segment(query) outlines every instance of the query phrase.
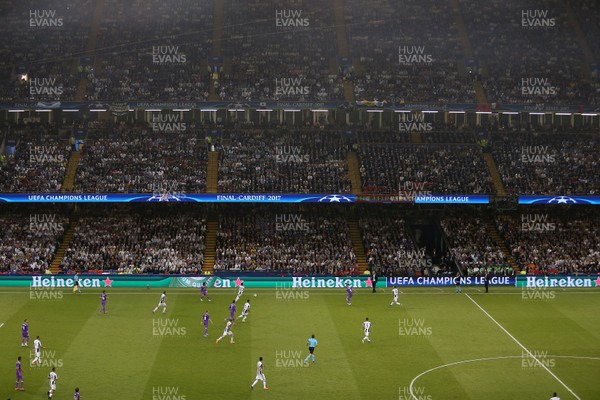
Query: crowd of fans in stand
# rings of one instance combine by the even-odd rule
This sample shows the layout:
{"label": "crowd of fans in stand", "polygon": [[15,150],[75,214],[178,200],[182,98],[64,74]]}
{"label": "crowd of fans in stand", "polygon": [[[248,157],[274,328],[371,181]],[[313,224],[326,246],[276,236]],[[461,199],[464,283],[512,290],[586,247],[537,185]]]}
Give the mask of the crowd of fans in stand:
{"label": "crowd of fans in stand", "polygon": [[[357,100],[384,101],[397,104],[422,102],[433,104],[458,103],[474,103],[475,95],[472,79],[464,68],[459,68],[462,61],[459,34],[450,4],[443,2],[413,0],[400,2],[389,0],[379,0],[366,2],[362,0],[350,0],[345,3],[346,28],[348,33],[350,50],[357,66],[350,77],[354,84],[354,93]],[[399,57],[403,55],[429,56],[428,59],[412,61]]]}
{"label": "crowd of fans in stand", "polygon": [[36,192],[59,192],[62,186],[71,148],[68,138],[59,137],[56,133],[50,135],[48,126],[34,125],[36,126],[26,126],[16,129],[5,139],[5,146],[10,141],[16,144],[14,148],[14,153],[1,157],[5,161],[0,163],[0,193],[23,192],[31,193]]}
{"label": "crowd of fans in stand", "polygon": [[524,269],[530,274],[595,274],[600,272],[600,224],[595,216],[568,218],[551,214],[539,214],[544,218],[537,218],[538,223],[529,221],[537,220],[531,217],[536,213],[529,213],[525,219],[520,215],[501,215],[496,218],[496,224],[499,232],[509,247],[512,254],[520,268]]}
{"label": "crowd of fans in stand", "polygon": [[294,213],[279,213],[257,209],[251,209],[244,212],[221,214],[217,238],[214,271],[257,271],[296,274],[311,274],[344,275],[358,273],[356,258],[352,246],[348,225],[344,218],[324,209],[316,215],[302,211]]}
{"label": "crowd of fans in stand", "polygon": [[113,215],[107,210],[104,215],[86,216],[79,219],[73,237],[60,266],[63,272],[96,272],[100,271],[129,274],[136,273],[185,274],[196,274],[201,273],[204,257],[204,241],[207,223],[203,217],[189,213],[177,213],[164,215],[154,214],[148,209],[147,214],[126,212]]}
{"label": "crowd of fans in stand", "polygon": [[449,194],[478,193],[485,194],[494,193],[487,167],[481,153],[481,149],[475,145],[405,145],[369,144],[360,146],[360,156],[363,191],[367,193],[398,193],[398,191],[415,191],[411,194]]}
{"label": "crowd of fans in stand", "polygon": [[[557,2],[542,0],[530,0],[516,3],[507,3],[500,0],[459,0],[460,8],[477,61],[488,103],[501,103],[561,105],[566,104],[597,104],[600,86],[596,77],[593,81],[586,79],[586,72],[583,66],[584,53],[569,20],[568,11]],[[543,84],[523,83],[523,79],[530,78],[548,80]],[[588,8],[595,8],[592,1],[584,1]],[[536,90],[536,88],[553,88],[546,92]],[[590,31],[586,23],[584,30]],[[596,45],[595,40],[587,41]],[[574,9],[582,7],[579,3]]]}
{"label": "crowd of fans in stand", "polygon": [[68,223],[68,219],[59,214],[33,212],[27,216],[19,213],[0,216],[0,274],[30,274],[35,273],[42,274],[48,269]]}
{"label": "crowd of fans in stand", "polygon": [[575,134],[531,134],[527,135],[506,133],[495,135],[492,151],[503,183],[507,192],[514,194],[521,194],[596,195],[600,193],[600,180],[598,172],[600,165],[598,154],[600,150],[600,144],[597,135]]}
{"label": "crowd of fans in stand", "polygon": [[287,6],[266,5],[259,0],[233,0],[225,3],[225,13],[227,21],[224,26],[222,43],[224,54],[231,58],[231,68],[224,71],[216,84],[216,93],[220,100],[240,101],[263,100],[311,101],[344,100],[343,83],[337,72],[334,19],[326,4],[315,0],[298,0]]}
{"label": "crowd of fans in stand", "polygon": [[443,218],[440,222],[443,229],[449,241],[450,247],[450,253],[453,259],[461,269],[468,271],[470,275],[484,270],[492,266],[499,267],[505,267],[507,263],[506,256],[492,237],[486,226],[480,218],[468,218],[462,217],[449,217]]}
{"label": "crowd of fans in stand", "polygon": [[74,190],[78,192],[89,193],[153,193],[157,195],[166,194],[181,196],[188,193],[204,192],[206,187],[207,153],[204,135],[193,131],[176,133],[151,133],[151,127],[143,125],[135,127],[123,125],[108,132],[96,132],[84,144],[77,172]]}
{"label": "crowd of fans in stand", "polygon": [[346,159],[347,149],[339,132],[325,132],[312,129],[305,129],[290,131],[273,130],[269,131],[247,129],[234,131],[224,136],[222,152],[219,157],[219,191],[225,193],[269,192],[284,193],[350,193],[351,187]]}

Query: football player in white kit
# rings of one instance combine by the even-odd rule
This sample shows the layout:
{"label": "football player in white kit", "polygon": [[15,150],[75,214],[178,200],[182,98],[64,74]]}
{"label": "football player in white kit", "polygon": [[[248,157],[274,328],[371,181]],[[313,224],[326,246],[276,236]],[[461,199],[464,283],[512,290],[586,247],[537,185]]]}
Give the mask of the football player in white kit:
{"label": "football player in white kit", "polygon": [[369,337],[371,325],[371,323],[367,317],[363,323],[364,337],[362,340],[363,344],[366,341],[370,343],[371,342]]}
{"label": "football player in white kit", "polygon": [[263,358],[259,356],[259,360],[257,363],[256,379],[255,380],[251,385],[251,389],[253,389],[255,385],[259,380],[263,382],[263,389],[268,391],[268,387],[266,385],[266,378],[264,374],[264,365],[262,362]]}
{"label": "football player in white kit", "polygon": [[239,318],[237,319],[242,318],[242,322],[246,322],[245,321],[249,314],[250,308],[250,300],[248,299],[246,303],[244,305],[242,312],[238,317]]}
{"label": "football player in white kit", "polygon": [[227,323],[222,336],[217,339],[216,340],[217,345],[221,339],[227,336],[231,336],[230,343],[235,343],[234,340],[234,336],[232,331],[231,330],[231,326],[233,325],[233,321],[229,320]]}
{"label": "football player in white kit", "polygon": [[163,307],[163,313],[166,313],[166,306],[167,308],[166,301],[166,291],[164,291],[161,295],[159,302],[159,304],[154,308],[153,313],[154,314],[157,310],[159,307]]}
{"label": "football player in white kit", "polygon": [[238,292],[236,298],[235,297],[235,302],[237,302],[241,297],[243,293],[245,288],[244,285],[244,283],[243,280],[238,288]]}
{"label": "football player in white kit", "polygon": [[399,291],[397,286],[395,286],[392,290],[393,298],[392,303],[391,301],[390,306],[394,305],[394,304],[402,306],[402,304],[398,302],[398,295]]}
{"label": "football player in white kit", "polygon": [[31,363],[32,366],[36,364],[36,362],[40,364],[42,363],[41,360],[41,350],[43,347],[39,336],[37,336],[33,343],[34,348],[35,356],[34,360]]}
{"label": "football player in white kit", "polygon": [[48,377],[49,381],[50,389],[48,392],[48,399],[52,398],[53,394],[53,393],[56,389],[56,382],[58,378],[58,376],[55,371],[55,367],[53,367],[51,372],[49,373]]}

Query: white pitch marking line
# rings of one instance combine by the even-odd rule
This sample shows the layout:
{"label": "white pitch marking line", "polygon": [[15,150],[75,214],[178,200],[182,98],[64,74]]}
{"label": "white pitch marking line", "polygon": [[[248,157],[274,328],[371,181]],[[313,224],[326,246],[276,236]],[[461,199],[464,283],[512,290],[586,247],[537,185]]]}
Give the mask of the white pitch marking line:
{"label": "white pitch marking line", "polygon": [[473,300],[469,294],[465,295],[485,314],[514,341],[530,356],[544,369],[562,385],[566,389],[578,400],[581,400],[581,398],[557,376],[535,356],[509,332],[498,322],[484,309],[474,300]]}
{"label": "white pitch marking line", "polygon": [[[507,356],[491,357],[459,361],[438,366],[430,369],[421,373],[414,378],[411,382],[409,387],[409,391],[412,397],[416,400],[418,399],[413,392],[413,387],[415,382],[423,376],[431,372],[444,368],[463,364],[479,362],[484,361],[490,361],[506,359],[522,359],[526,357],[522,355],[520,356]],[[573,356],[548,355],[548,357],[558,358],[575,359],[600,360],[600,357]]]}
{"label": "white pitch marking line", "polygon": [[1,323],[0,326],[0,328],[4,326],[4,323]]}

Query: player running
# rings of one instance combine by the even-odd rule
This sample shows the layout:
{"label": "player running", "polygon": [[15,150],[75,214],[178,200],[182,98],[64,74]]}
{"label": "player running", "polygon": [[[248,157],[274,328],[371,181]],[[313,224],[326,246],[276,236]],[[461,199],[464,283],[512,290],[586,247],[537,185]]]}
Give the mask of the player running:
{"label": "player running", "polygon": [[244,305],[242,312],[238,318],[243,318],[242,321],[244,323],[249,314],[250,308],[250,300],[248,299],[246,303]]}
{"label": "player running", "polygon": [[347,296],[346,301],[348,306],[351,306],[351,297],[353,296],[353,292],[351,287],[349,283],[347,285],[346,283],[346,288]]}
{"label": "player running", "polygon": [[41,358],[41,349],[43,348],[42,343],[39,336],[37,336],[33,343],[34,348],[35,356],[34,360],[31,362],[31,366],[35,365],[37,361],[40,365],[42,363]]}
{"label": "player running", "polygon": [[251,388],[253,390],[254,386],[259,380],[263,382],[263,389],[268,391],[268,387],[266,385],[266,378],[264,374],[264,365],[262,362],[263,358],[259,356],[259,361],[257,362],[257,366],[256,377],[255,381],[252,383]]}
{"label": "player running", "polygon": [[245,288],[244,286],[244,282],[242,280],[239,287],[238,288],[238,292],[235,301],[236,302],[240,299],[243,293]]}
{"label": "player running", "polygon": [[207,294],[207,286],[206,282],[203,282],[200,289],[201,291],[201,301],[203,301],[205,297],[206,297],[209,302],[211,301],[210,297]]}
{"label": "player running", "polygon": [[106,310],[107,294],[106,294],[104,289],[101,295],[100,294],[101,304],[101,308],[99,312],[99,313],[103,313],[105,314],[107,313]]}
{"label": "player running", "polygon": [[29,326],[27,320],[28,319],[25,319],[22,325],[22,334],[21,347],[28,347],[29,335]]}
{"label": "player running", "polygon": [[48,399],[52,398],[53,394],[53,393],[56,389],[56,381],[58,380],[58,376],[55,371],[55,367],[53,367],[51,372],[49,373],[48,377],[49,381],[50,389],[48,392]]}
{"label": "player running", "polygon": [[208,330],[209,322],[212,323],[212,321],[210,318],[210,316],[208,310],[205,310],[207,311],[203,314],[202,319],[204,327],[204,337],[207,337],[208,335]]}
{"label": "player running", "polygon": [[366,341],[370,343],[371,342],[369,337],[370,333],[371,323],[367,317],[363,323],[363,328],[365,336],[364,337],[362,340],[362,344],[363,343]]}
{"label": "player running", "polygon": [[390,306],[395,305],[393,304],[397,305],[402,306],[402,304],[398,302],[398,295],[399,291],[397,286],[395,286],[392,290],[393,298],[392,303],[391,301]]}
{"label": "player running", "polygon": [[76,386],[75,391],[73,397],[74,400],[80,400],[80,395],[78,386],[77,388]]}
{"label": "player running", "polygon": [[24,390],[23,383],[23,376],[21,360],[21,356],[18,356],[18,358],[16,364],[16,379],[15,390],[25,391]]}
{"label": "player running", "polygon": [[314,352],[315,349],[318,344],[317,340],[315,338],[314,334],[308,339],[307,343],[309,352],[309,355],[305,358],[304,362],[307,363],[312,356],[312,362],[315,363],[315,359]]}
{"label": "player running", "polygon": [[233,320],[229,320],[227,323],[222,336],[217,339],[216,340],[217,345],[221,339],[227,336],[231,336],[230,341],[231,344],[235,343],[234,340],[234,336],[232,331],[231,330],[231,326],[232,326],[234,322]]}
{"label": "player running", "polygon": [[235,318],[235,313],[237,309],[236,304],[235,305],[236,300],[233,300],[229,307],[230,315],[230,317],[225,319],[225,321],[229,320],[233,321]]}
{"label": "player running", "polygon": [[160,298],[159,303],[154,309],[153,311],[153,315],[156,312],[159,307],[163,307],[163,314],[166,313],[166,306],[167,308],[166,301],[166,291],[163,291],[163,292]]}

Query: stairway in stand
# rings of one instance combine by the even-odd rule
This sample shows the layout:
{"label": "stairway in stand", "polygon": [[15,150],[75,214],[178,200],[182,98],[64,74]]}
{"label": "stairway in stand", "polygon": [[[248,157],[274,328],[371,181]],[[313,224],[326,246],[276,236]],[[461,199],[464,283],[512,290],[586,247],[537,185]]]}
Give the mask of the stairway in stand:
{"label": "stairway in stand", "polygon": [[214,272],[214,268],[216,249],[216,241],[219,224],[218,217],[214,216],[210,216],[207,222],[207,226],[205,240],[205,249],[204,254],[203,273],[206,275],[212,275]]}
{"label": "stairway in stand", "polygon": [[497,195],[503,197],[501,196],[506,196],[506,192],[497,167],[496,163],[491,154],[487,153],[484,153],[483,156],[486,163],[491,176],[493,185]]}
{"label": "stairway in stand", "polygon": [[208,153],[207,178],[207,193],[217,193],[218,185],[218,152],[212,151]]}
{"label": "stairway in stand", "polygon": [[359,224],[357,219],[353,218],[349,220],[348,219],[348,223],[353,250],[356,257],[356,261],[360,272],[362,274],[369,269],[366,258],[366,253],[362,241]]}
{"label": "stairway in stand", "polygon": [[347,161],[349,177],[351,181],[352,189],[352,194],[362,194],[362,187],[360,171],[360,166],[356,152],[351,151],[347,153]]}
{"label": "stairway in stand", "polygon": [[78,223],[78,216],[76,212],[71,215],[69,223],[65,230],[65,233],[61,242],[55,254],[50,266],[50,270],[53,274],[57,274],[60,270],[60,266],[66,252],[70,245],[76,228]]}
{"label": "stairway in stand", "polygon": [[74,185],[76,172],[80,158],[81,153],[80,152],[82,147],[80,147],[80,151],[72,151],[69,159],[65,174],[65,177],[61,188],[61,192],[72,192]]}
{"label": "stairway in stand", "polygon": [[499,247],[505,255],[508,263],[513,269],[518,276],[520,269],[510,250],[508,246],[499,233],[493,221],[487,220],[484,223],[487,231],[489,235],[492,239]]}

